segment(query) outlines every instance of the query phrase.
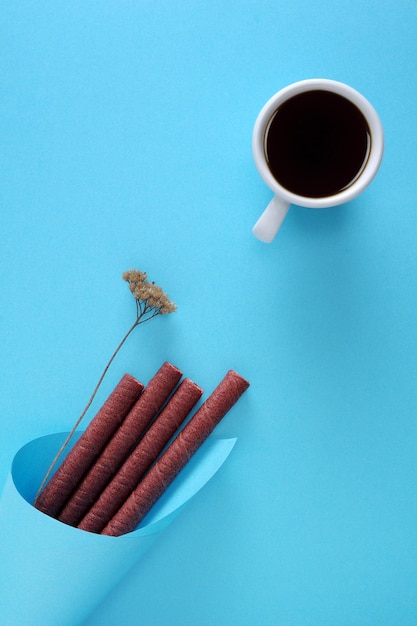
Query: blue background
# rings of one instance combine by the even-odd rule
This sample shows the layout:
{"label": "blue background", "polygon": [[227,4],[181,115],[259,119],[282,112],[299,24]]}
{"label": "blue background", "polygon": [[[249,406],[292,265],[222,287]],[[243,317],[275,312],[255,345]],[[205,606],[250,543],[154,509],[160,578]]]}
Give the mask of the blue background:
{"label": "blue background", "polygon": [[[209,393],[230,367],[250,380],[251,388],[215,431],[218,436],[238,436],[238,443],[227,463],[88,622],[88,626],[151,625],[404,626],[417,623],[417,424],[415,414],[417,398],[417,175],[417,6],[414,0],[234,1],[43,2],[2,3],[0,27],[1,233],[0,481],[5,479],[13,453],[30,438],[69,428],[83,408],[108,357],[133,320],[134,304],[120,273],[134,266],[147,272],[178,304],[178,312],[138,329],[112,367],[97,400],[96,409],[126,370],[146,382],[165,359],[174,362]],[[251,157],[251,132],[258,110],[275,91],[296,80],[318,76],[345,81],[363,93],[378,110],[385,129],[386,149],[379,175],[362,196],[344,207],[316,210],[292,207],[275,242],[268,246],[255,240],[250,229],[271,196],[256,170]]]}

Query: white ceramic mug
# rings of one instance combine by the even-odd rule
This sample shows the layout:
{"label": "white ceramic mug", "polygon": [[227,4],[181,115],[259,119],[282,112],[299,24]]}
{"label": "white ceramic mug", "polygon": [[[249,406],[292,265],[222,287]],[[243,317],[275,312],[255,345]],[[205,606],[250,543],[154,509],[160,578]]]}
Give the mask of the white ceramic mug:
{"label": "white ceramic mug", "polygon": [[[256,120],[253,132],[252,146],[255,163],[262,178],[275,195],[253,228],[253,233],[257,238],[266,243],[272,242],[286,215],[291,204],[314,208],[321,208],[335,206],[348,202],[360,194],[369,184],[377,173],[383,154],[384,139],[382,125],[379,117],[373,106],[357,91],[344,83],[327,79],[308,79],[291,84],[277,93],[263,106]],[[350,101],[361,113],[367,124],[369,137],[366,157],[356,176],[350,184],[335,193],[318,197],[298,194],[282,185],[273,174],[268,164],[266,149],[266,138],[272,120],[281,106],[295,96],[314,91],[329,91]]]}

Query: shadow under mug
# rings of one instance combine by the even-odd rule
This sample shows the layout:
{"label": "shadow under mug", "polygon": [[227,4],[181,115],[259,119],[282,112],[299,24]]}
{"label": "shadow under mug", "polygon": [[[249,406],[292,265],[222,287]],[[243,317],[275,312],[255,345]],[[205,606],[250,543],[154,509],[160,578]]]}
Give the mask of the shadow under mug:
{"label": "shadow under mug", "polygon": [[[282,89],[269,99],[260,112],[256,120],[253,132],[252,143],[253,156],[258,170],[264,181],[275,194],[273,198],[253,228],[254,235],[260,240],[266,243],[272,242],[276,235],[286,215],[291,204],[312,208],[324,208],[344,204],[359,195],[370,183],[376,175],[382,159],[384,144],[383,128],[379,117],[375,109],[364,96],[351,87],[343,83],[328,79],[307,79],[292,84]],[[272,121],[280,108],[291,99],[303,93],[327,91],[340,96],[356,107],[362,115],[367,126],[368,144],[366,157],[351,183],[337,192],[317,197],[299,194],[287,188],[277,180],[270,168],[266,146],[268,134]],[[280,146],[276,145],[274,149],[280,151]]]}

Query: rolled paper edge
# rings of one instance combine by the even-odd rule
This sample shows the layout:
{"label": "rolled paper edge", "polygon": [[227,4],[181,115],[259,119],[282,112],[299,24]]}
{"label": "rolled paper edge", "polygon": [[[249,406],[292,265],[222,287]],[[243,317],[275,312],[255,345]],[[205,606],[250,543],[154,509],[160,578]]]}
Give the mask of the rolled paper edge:
{"label": "rolled paper edge", "polygon": [[[181,486],[184,480],[178,481],[177,495],[169,498],[170,507],[164,509],[165,513],[139,530],[119,538],[90,533],[65,525],[39,511],[31,503],[42,473],[37,470],[44,467],[43,453],[51,459],[55,450],[65,438],[59,433],[38,438],[39,445],[28,440],[25,454],[16,453],[20,458],[16,472],[16,480],[22,482],[31,497],[23,498],[9,472],[0,502],[0,524],[2,532],[2,546],[0,550],[3,560],[0,586],[2,599],[0,612],[2,624],[20,626],[26,624],[55,626],[61,624],[67,626],[84,623],[94,609],[128,573],[132,566],[140,566],[142,557],[151,550],[160,539],[160,535],[181,514],[197,491],[192,479],[185,499],[181,497]],[[194,467],[194,474],[199,481],[198,490],[210,479],[226,459],[233,445],[229,440],[214,440],[214,446],[207,446],[208,451]],[[49,446],[49,437],[54,442]],[[44,596],[48,589],[48,599]]]}
{"label": "rolled paper edge", "polygon": [[[18,450],[11,463],[11,470],[0,494],[0,512],[3,506],[8,506],[8,515],[13,515],[14,510],[19,516],[27,516],[28,534],[32,523],[36,529],[44,525],[48,532],[59,533],[63,540],[67,533],[83,538],[82,546],[105,542],[118,542],[120,538],[88,532],[65,524],[35,508],[32,503],[40,475],[32,472],[30,467],[33,446],[38,448],[37,458],[43,456],[45,446],[53,451],[56,445],[64,440],[69,432],[61,432],[42,436],[29,441]],[[210,437],[201,447],[185,469],[177,478],[149,513],[141,526],[124,537],[128,538],[143,537],[160,532],[169,525],[189,502],[211,479],[225,463],[237,442],[237,438],[218,438]],[[28,469],[22,473],[23,462],[20,457],[29,459]],[[80,437],[79,432],[74,437]]]}

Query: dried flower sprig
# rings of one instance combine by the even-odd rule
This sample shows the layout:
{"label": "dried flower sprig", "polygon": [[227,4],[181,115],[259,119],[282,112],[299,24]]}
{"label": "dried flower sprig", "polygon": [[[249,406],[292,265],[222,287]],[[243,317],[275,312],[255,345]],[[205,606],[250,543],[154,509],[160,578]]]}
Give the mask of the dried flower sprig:
{"label": "dried flower sprig", "polygon": [[35,504],[57,462],[62,454],[91,405],[98,391],[109,368],[118,353],[130,335],[136,327],[152,319],[157,316],[171,313],[177,310],[176,305],[170,300],[168,295],[158,286],[153,282],[148,282],[146,272],[133,269],[123,273],[122,278],[128,282],[130,291],[135,299],[136,309],[136,319],[122,339],[108,361],[99,379],[87,404],[57,453],[47,471],[38,490],[35,499]]}
{"label": "dried flower sprig", "polygon": [[[167,294],[164,293],[162,289],[153,282],[148,282],[146,273],[136,270],[131,270],[123,273],[122,278],[129,283],[129,287],[136,301],[137,311],[137,323],[144,321],[159,314],[168,314],[174,312],[177,308],[175,304],[171,302]],[[142,319],[147,315],[146,319]]]}

